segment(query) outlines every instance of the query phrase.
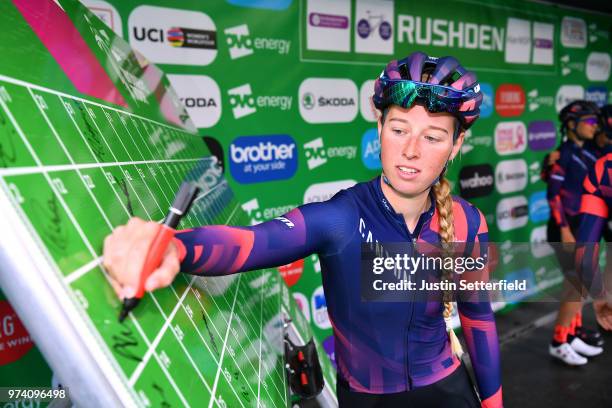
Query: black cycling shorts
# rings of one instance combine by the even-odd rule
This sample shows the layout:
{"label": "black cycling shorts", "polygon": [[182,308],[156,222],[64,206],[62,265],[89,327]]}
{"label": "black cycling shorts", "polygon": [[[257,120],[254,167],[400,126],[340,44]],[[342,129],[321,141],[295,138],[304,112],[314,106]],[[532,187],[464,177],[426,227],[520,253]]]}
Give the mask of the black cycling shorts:
{"label": "black cycling shorts", "polygon": [[481,406],[478,397],[469,377],[467,370],[463,363],[452,374],[435,383],[399,393],[377,394],[364,393],[351,391],[346,381],[338,378],[337,389],[339,408],[413,408],[477,408]]}

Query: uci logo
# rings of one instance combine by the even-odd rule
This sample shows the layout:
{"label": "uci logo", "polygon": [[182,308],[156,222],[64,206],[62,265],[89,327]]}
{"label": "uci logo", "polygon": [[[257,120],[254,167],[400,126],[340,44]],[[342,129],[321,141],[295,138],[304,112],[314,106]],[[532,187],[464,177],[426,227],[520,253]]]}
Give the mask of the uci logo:
{"label": "uci logo", "polygon": [[159,28],[151,28],[139,27],[133,26],[133,34],[134,38],[138,41],[143,41],[147,40],[153,42],[157,42],[164,43],[164,30]]}

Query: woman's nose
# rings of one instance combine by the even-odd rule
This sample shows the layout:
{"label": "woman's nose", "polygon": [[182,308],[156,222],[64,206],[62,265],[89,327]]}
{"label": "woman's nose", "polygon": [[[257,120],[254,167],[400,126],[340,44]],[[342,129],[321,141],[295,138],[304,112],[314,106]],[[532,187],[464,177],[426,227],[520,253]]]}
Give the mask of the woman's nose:
{"label": "woman's nose", "polygon": [[418,137],[411,135],[405,139],[406,141],[402,149],[402,155],[409,159],[414,159],[420,157],[420,149]]}

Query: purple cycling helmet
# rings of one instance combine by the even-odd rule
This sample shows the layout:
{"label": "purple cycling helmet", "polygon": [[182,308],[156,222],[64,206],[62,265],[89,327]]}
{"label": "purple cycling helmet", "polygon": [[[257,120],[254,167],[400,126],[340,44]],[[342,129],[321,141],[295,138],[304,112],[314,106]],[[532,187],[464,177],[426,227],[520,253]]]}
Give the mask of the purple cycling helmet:
{"label": "purple cycling helmet", "polygon": [[391,61],[376,80],[373,100],[375,107],[382,112],[390,105],[398,105],[406,108],[415,103],[423,104],[430,112],[446,112],[451,114],[459,120],[461,128],[468,129],[479,116],[480,112],[479,108],[483,98],[476,74],[463,68],[455,58],[449,56],[440,58],[430,57],[422,52],[414,52],[404,59]]}

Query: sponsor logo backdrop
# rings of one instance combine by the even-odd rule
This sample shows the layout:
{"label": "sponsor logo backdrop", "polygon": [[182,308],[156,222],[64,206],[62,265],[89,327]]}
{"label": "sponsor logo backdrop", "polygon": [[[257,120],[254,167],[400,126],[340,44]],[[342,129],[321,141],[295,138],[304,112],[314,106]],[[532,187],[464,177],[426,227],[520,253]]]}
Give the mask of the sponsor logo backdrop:
{"label": "sponsor logo backdrop", "polygon": [[[448,172],[456,194],[461,194],[483,211],[488,223],[492,242],[539,242],[545,239],[545,226],[549,215],[545,200],[545,184],[539,179],[542,157],[560,143],[557,111],[575,98],[587,98],[601,105],[608,102],[611,88],[609,17],[519,0],[499,0],[468,2],[439,0],[434,10],[428,2],[356,0],[219,0],[149,1],[90,0],[83,2],[144,55],[164,69],[198,128],[223,164],[228,179],[254,224],[281,215],[297,205],[329,199],[337,191],[378,175],[380,168],[376,117],[369,100],[375,79],[388,61],[418,50],[437,56],[452,55],[478,74],[485,97],[481,118],[467,135],[460,160],[455,160]],[[331,336],[317,255],[280,269],[321,341]],[[559,271],[551,266],[551,250],[538,249],[540,265],[521,265],[521,257],[507,257],[518,275],[530,267],[537,282],[558,280]]]}

